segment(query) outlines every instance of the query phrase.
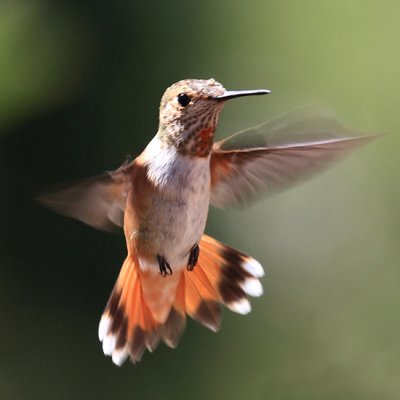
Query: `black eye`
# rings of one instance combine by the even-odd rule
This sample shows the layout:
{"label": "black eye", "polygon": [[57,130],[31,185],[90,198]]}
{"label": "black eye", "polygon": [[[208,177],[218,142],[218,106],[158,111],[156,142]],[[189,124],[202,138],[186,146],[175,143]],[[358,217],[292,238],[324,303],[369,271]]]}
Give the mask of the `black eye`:
{"label": "black eye", "polygon": [[179,103],[182,107],[186,107],[191,101],[191,98],[187,95],[184,93],[180,93],[177,97],[177,99]]}

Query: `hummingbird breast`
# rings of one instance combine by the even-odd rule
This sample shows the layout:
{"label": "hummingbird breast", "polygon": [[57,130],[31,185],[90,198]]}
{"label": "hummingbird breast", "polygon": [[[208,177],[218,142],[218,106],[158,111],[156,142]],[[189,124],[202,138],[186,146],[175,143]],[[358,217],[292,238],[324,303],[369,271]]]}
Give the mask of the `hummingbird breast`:
{"label": "hummingbird breast", "polygon": [[138,256],[142,269],[153,269],[158,272],[159,268],[157,256],[163,256],[173,270],[180,269],[186,267],[191,249],[200,239],[204,232],[210,201],[210,157],[191,157],[180,153],[173,147],[167,146],[156,136],[147,147],[139,159],[143,158],[142,165],[142,175],[140,179],[133,178],[133,188],[132,195],[128,201],[127,210],[131,207],[132,213],[126,211],[125,222],[125,229],[128,241],[128,246],[132,245]]}

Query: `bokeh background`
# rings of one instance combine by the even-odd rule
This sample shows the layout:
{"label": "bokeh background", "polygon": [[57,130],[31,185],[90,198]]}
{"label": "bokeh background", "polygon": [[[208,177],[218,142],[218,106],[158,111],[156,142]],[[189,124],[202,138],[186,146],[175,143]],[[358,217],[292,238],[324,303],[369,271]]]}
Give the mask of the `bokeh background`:
{"label": "bokeh background", "polygon": [[[400,137],[399,86],[400,57],[400,3],[394,0],[258,1],[129,1],[113,0],[51,1],[0,1],[0,316],[0,399],[5,399],[303,399],[400,399],[400,190],[399,153]],[[222,329],[217,335],[191,321],[178,348],[172,351],[161,344],[154,354],[146,354],[141,364],[117,368],[103,355],[97,337],[98,320],[126,253],[123,236],[103,233],[47,211],[32,199],[37,192],[51,183],[89,176],[118,167],[128,154],[137,155],[156,132],[159,100],[165,88],[177,80],[190,77],[219,79],[229,89],[270,88],[272,96],[235,100],[224,108],[219,127],[220,136],[255,125],[279,113],[310,103],[331,106],[348,126],[360,131],[389,133],[315,179],[242,211],[211,211],[207,232],[257,258],[266,267],[265,296],[253,301],[253,312],[245,317],[226,312]]]}

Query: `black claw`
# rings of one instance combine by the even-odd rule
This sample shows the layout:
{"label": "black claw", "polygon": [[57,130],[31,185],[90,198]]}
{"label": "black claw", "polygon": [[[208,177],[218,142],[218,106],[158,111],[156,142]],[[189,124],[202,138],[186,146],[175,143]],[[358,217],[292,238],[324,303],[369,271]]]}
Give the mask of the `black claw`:
{"label": "black claw", "polygon": [[164,257],[157,255],[157,259],[159,263],[160,274],[164,276],[164,277],[168,275],[172,275],[172,270],[170,266]]}
{"label": "black claw", "polygon": [[197,243],[192,247],[192,248],[190,252],[187,268],[188,271],[192,271],[197,263],[199,255],[200,249]]}

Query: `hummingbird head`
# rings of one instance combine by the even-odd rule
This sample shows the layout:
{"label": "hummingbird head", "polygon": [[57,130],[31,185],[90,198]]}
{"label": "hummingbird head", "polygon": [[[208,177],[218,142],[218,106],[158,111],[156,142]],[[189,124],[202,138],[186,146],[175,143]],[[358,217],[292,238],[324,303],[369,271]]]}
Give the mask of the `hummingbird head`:
{"label": "hummingbird head", "polygon": [[219,83],[213,79],[204,80],[190,79],[177,82],[166,90],[162,98],[160,106],[159,126],[158,135],[166,144],[176,147],[179,152],[193,156],[204,157],[208,156],[211,152],[213,141],[218,119],[226,100],[239,96],[265,94],[271,91],[264,90],[228,91]]}

